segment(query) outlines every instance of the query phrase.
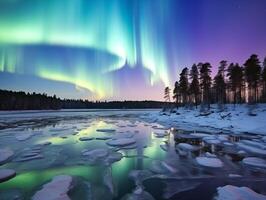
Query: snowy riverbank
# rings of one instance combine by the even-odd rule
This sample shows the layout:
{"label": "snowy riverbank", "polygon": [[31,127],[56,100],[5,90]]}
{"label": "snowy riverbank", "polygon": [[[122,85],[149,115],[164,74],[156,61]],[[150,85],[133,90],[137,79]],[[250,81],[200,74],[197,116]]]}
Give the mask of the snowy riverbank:
{"label": "snowy riverbank", "polygon": [[254,116],[249,115],[249,108],[246,104],[233,106],[234,105],[227,105],[225,110],[223,112],[219,112],[216,105],[211,105],[211,113],[206,116],[200,116],[200,109],[193,109],[179,108],[176,112],[178,113],[159,113],[153,112],[148,115],[142,117],[143,119],[151,121],[155,121],[165,126],[170,127],[178,128],[192,131],[195,130],[210,131],[225,132],[244,133],[259,134],[266,135],[266,104],[258,104],[256,108],[253,110]]}

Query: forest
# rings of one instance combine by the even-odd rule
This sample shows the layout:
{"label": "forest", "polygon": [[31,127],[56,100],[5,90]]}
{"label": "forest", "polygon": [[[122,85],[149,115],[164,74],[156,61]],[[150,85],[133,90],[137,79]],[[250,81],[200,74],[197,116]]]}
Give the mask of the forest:
{"label": "forest", "polygon": [[[212,79],[212,67],[210,63],[200,63],[192,65],[191,69],[183,68],[179,76],[179,81],[176,80],[173,91],[173,99],[176,106],[196,106],[201,105],[201,109],[209,109],[211,104],[217,103],[220,108],[223,109],[224,105],[229,103],[232,104],[239,104],[246,103],[251,104],[262,103],[266,103],[266,57],[262,63],[257,55],[253,54],[247,59],[243,65],[236,63],[229,63],[223,59],[219,64],[218,71],[216,75]],[[171,88],[165,87],[164,96],[166,102],[171,102]]]}
{"label": "forest", "polygon": [[0,110],[47,110],[70,109],[136,109],[157,108],[161,108],[168,102],[152,101],[108,101],[110,102],[104,101],[89,101],[87,100],[61,99],[55,96],[57,95],[51,96],[46,95],[48,94],[39,94],[34,92],[32,93],[26,93],[21,91],[19,92],[4,90],[0,90]]}

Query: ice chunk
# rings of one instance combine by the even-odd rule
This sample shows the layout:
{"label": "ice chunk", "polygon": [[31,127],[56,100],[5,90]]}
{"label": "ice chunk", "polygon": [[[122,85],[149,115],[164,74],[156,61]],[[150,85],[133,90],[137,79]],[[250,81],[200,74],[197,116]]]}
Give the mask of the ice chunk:
{"label": "ice chunk", "polygon": [[205,154],[206,157],[211,158],[215,158],[218,157],[214,154],[207,152]]}
{"label": "ice chunk", "polygon": [[249,157],[245,158],[242,160],[244,164],[255,167],[264,168],[266,168],[266,161],[260,158],[254,157]]}
{"label": "ice chunk", "polygon": [[83,156],[87,156],[91,158],[98,159],[105,157],[108,155],[108,151],[107,149],[99,148],[98,149],[88,150],[83,150],[82,154]]}
{"label": "ice chunk", "polygon": [[160,132],[154,132],[155,137],[162,138],[170,134],[168,133],[170,132],[164,131]]}
{"label": "ice chunk", "polygon": [[218,168],[223,167],[223,164],[220,159],[216,158],[204,157],[196,157],[196,160],[199,165],[206,167]]}
{"label": "ice chunk", "polygon": [[95,138],[91,137],[80,137],[79,140],[82,141],[86,141],[93,140]]}
{"label": "ice chunk", "polygon": [[230,185],[225,185],[227,186],[219,187],[217,188],[218,194],[216,200],[265,200],[266,198],[266,196],[264,195],[259,194],[247,187],[238,187]]}
{"label": "ice chunk", "polygon": [[115,129],[98,129],[95,131],[99,132],[103,132],[112,133],[116,131]]}
{"label": "ice chunk", "polygon": [[123,138],[119,139],[116,139],[108,141],[107,141],[106,145],[107,144],[111,146],[123,146],[130,145],[136,143],[136,140],[132,138]]}
{"label": "ice chunk", "polygon": [[16,172],[14,170],[10,169],[0,169],[0,183],[8,180],[16,176]]}
{"label": "ice chunk", "polygon": [[238,178],[243,177],[241,175],[237,174],[229,174],[228,176],[231,178]]}
{"label": "ice chunk", "polygon": [[208,144],[212,144],[216,145],[221,143],[221,142],[217,137],[213,136],[207,136],[209,137],[204,137],[203,140],[205,142]]}
{"label": "ice chunk", "polygon": [[237,146],[242,149],[248,152],[256,154],[265,156],[266,154],[266,150],[262,149],[252,146],[244,144],[239,142],[238,144],[237,142]]}
{"label": "ice chunk", "polygon": [[250,140],[241,140],[240,142],[245,144],[248,145],[262,149],[266,150],[264,149],[266,149],[266,144],[265,144],[258,142]]}
{"label": "ice chunk", "polygon": [[5,162],[14,155],[14,152],[11,150],[6,148],[4,149],[0,149],[0,164],[4,163]]}
{"label": "ice chunk", "polygon": [[71,176],[67,175],[58,175],[60,176],[55,176],[52,180],[52,181],[44,185],[41,190],[40,190],[31,198],[34,200],[60,200],[70,200],[70,199],[67,193],[71,189],[72,185],[71,185],[73,180]]}
{"label": "ice chunk", "polygon": [[110,136],[101,136],[94,138],[97,140],[105,140],[112,139],[112,137]]}
{"label": "ice chunk", "polygon": [[189,135],[195,136],[199,138],[202,138],[212,136],[210,134],[200,133],[192,133]]}
{"label": "ice chunk", "polygon": [[184,151],[196,151],[200,148],[198,147],[190,144],[184,143],[180,143],[177,145],[177,149],[178,148]]}

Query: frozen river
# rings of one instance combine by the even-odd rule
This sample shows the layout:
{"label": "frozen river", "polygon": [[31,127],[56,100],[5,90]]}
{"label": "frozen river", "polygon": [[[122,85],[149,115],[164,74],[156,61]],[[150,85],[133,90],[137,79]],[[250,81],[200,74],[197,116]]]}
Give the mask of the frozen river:
{"label": "frozen river", "polygon": [[[266,144],[261,135],[231,134],[213,134],[209,132],[199,132],[195,130],[191,132],[181,130],[179,127],[165,127],[156,123],[155,119],[149,118],[149,114],[159,112],[158,110],[128,110],[122,111],[118,110],[68,111],[61,111],[39,112],[35,111],[19,112],[0,112],[0,200],[21,199],[50,199],[44,194],[61,192],[65,199],[81,200],[96,199],[187,199],[213,199],[218,193],[217,188],[227,185],[246,186],[259,193],[266,194]],[[8,169],[15,173],[8,176],[1,175],[2,169]],[[61,178],[59,182],[55,182],[57,177]]]}

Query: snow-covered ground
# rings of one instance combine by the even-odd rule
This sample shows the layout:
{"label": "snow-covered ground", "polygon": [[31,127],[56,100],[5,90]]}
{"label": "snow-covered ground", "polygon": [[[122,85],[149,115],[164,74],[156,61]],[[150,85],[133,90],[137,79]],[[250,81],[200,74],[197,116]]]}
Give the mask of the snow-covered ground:
{"label": "snow-covered ground", "polygon": [[258,104],[256,108],[251,112],[256,115],[254,116],[249,115],[249,108],[246,104],[233,106],[234,105],[226,105],[226,109],[222,112],[219,112],[216,105],[212,105],[211,114],[205,116],[200,114],[200,108],[196,109],[179,108],[177,111],[178,114],[174,113],[169,114],[169,112],[163,113],[162,112],[158,113],[154,112],[147,116],[144,116],[143,118],[151,121],[155,121],[168,127],[173,127],[188,130],[199,130],[199,128],[203,130],[207,130],[215,129],[219,132],[223,131],[224,132],[244,133],[259,134],[266,135],[266,104]]}

